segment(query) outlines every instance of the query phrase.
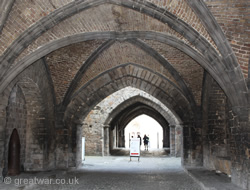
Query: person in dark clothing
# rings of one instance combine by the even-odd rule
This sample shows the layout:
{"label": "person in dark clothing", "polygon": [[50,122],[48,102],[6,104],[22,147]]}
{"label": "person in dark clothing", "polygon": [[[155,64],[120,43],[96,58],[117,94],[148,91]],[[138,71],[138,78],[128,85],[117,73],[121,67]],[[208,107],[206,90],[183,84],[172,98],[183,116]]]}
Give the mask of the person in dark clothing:
{"label": "person in dark clothing", "polygon": [[148,150],[148,145],[149,139],[146,135],[146,133],[143,138],[145,150]]}
{"label": "person in dark clothing", "polygon": [[140,140],[140,146],[141,148],[141,138],[139,134],[137,138],[139,138]]}

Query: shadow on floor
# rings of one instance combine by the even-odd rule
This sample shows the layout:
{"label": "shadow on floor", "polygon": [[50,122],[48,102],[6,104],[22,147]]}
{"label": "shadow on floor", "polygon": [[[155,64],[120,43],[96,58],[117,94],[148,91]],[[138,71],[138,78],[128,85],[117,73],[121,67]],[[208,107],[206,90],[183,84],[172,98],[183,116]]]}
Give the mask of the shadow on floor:
{"label": "shadow on floor", "polygon": [[230,178],[225,174],[221,173],[217,173],[214,171],[212,171],[202,167],[186,167],[185,170],[188,174],[190,176],[199,184],[204,188],[202,189],[215,190],[243,190],[243,189],[231,183],[231,178]]}

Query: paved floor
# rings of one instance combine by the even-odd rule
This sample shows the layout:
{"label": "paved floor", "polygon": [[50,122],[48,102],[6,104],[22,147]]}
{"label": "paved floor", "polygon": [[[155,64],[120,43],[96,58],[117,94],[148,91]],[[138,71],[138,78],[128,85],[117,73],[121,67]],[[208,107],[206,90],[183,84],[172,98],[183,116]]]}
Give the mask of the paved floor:
{"label": "paved floor", "polygon": [[133,157],[131,162],[128,156],[93,157],[91,156],[87,156],[82,167],[78,169],[64,170],[55,170],[48,172],[43,172],[23,173],[19,176],[8,178],[10,177],[5,178],[5,183],[0,183],[0,190],[67,190],[69,189],[94,190],[158,190],[199,190],[203,189],[220,190],[239,190],[241,189],[230,183],[230,178],[223,174],[216,174],[203,168],[185,168],[186,172],[181,166],[181,159],[162,155],[158,157],[145,156],[141,157],[139,163],[137,158]]}
{"label": "paved floor", "polygon": [[211,171],[206,169],[202,167],[201,168],[197,168],[187,167],[186,170],[190,176],[206,190],[243,190],[243,189],[231,183],[231,178],[229,178],[226,174],[220,173],[216,173],[215,171]]}
{"label": "paved floor", "polygon": [[[17,177],[11,179],[11,184],[0,184],[0,189],[4,189],[9,190],[9,189],[28,190],[48,190],[52,189],[57,190],[79,189],[100,190],[98,189],[107,190],[134,190],[132,189],[153,190],[161,189],[168,190],[198,190],[202,189],[190,176],[185,173],[181,166],[179,158],[161,157],[156,158],[148,157],[141,158],[139,162],[138,162],[137,158],[132,158],[131,162],[128,157],[121,156],[119,157],[109,156],[111,157],[86,157],[83,167],[77,170],[65,171],[60,171],[60,170],[49,172],[42,172],[30,174],[28,173],[24,173]],[[54,184],[56,183],[66,183],[64,184]],[[47,181],[44,179],[48,178]]]}

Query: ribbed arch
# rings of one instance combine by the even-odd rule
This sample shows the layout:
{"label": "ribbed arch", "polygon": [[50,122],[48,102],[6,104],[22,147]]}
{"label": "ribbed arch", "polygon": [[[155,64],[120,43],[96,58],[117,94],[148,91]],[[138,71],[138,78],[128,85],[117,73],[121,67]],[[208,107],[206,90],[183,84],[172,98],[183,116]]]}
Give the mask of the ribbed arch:
{"label": "ribbed arch", "polygon": [[[116,91],[123,88],[127,86],[131,86],[137,88],[150,94],[155,97],[168,107],[170,111],[174,113],[184,121],[189,122],[193,120],[193,112],[189,109],[192,109],[186,98],[176,86],[166,79],[159,77],[153,72],[147,69],[141,68],[135,65],[131,64],[126,64],[115,68],[104,73],[92,80],[80,89],[72,98],[66,109],[64,117],[65,120],[74,120],[74,122],[81,122],[88,112],[98,103],[103,99]],[[140,75],[138,72],[134,72],[134,70],[138,70],[141,69],[145,70]]]}
{"label": "ribbed arch", "polygon": [[[161,21],[161,22],[166,23],[173,29],[182,35],[195,46],[198,51],[201,52],[204,57],[211,66],[214,67],[213,72],[218,74],[209,73],[217,76],[216,79],[229,97],[232,103],[235,107],[239,107],[235,111],[240,111],[242,106],[246,105],[247,101],[245,94],[247,90],[246,84],[241,71],[237,62],[232,61],[231,57],[225,58],[227,57],[222,58],[218,55],[215,49],[196,31],[190,26],[176,17],[176,16],[163,9],[159,9],[149,3],[143,2],[124,1],[112,0],[109,1],[105,0],[98,1],[86,2],[79,1],[70,3],[62,8],[57,10],[48,16],[42,19],[31,27],[24,33],[12,44],[1,58],[1,70],[3,71],[0,76],[3,76],[15,59],[22,51],[25,48],[35,39],[43,33],[47,31],[58,23],[67,18],[75,14],[80,11],[83,11],[92,7],[100,5],[106,3],[110,3],[125,7],[130,8],[134,10],[139,11]],[[230,83],[234,84],[232,88],[228,87]],[[223,80],[222,84],[218,80],[218,78]],[[64,12],[63,17],[61,12]],[[242,92],[239,95],[238,91]],[[6,76],[10,76],[7,73]]]}

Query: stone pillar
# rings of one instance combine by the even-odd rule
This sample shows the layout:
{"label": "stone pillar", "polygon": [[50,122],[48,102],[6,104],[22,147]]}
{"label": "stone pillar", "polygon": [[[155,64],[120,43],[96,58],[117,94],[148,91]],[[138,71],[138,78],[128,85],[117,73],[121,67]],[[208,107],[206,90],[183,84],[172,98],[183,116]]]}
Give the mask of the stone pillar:
{"label": "stone pillar", "polygon": [[113,137],[114,138],[109,140],[113,142],[112,146],[113,144],[112,149],[118,148],[117,147],[117,126],[115,126],[112,132],[113,136],[112,134]]}
{"label": "stone pillar", "polygon": [[110,139],[110,150],[114,149],[115,144],[115,140],[114,133],[115,129],[112,130],[111,129],[109,133],[110,137],[109,135]]}
{"label": "stone pillar", "polygon": [[123,136],[122,135],[122,131],[119,131],[118,129],[118,137],[117,135],[118,139],[118,146],[119,148],[122,147],[122,140]]}
{"label": "stone pillar", "polygon": [[122,133],[122,147],[125,148],[125,130],[123,128]]}
{"label": "stone pillar", "polygon": [[[0,177],[1,179],[2,174],[4,178],[7,174],[7,172],[4,172],[8,170],[4,167],[6,165],[6,161],[4,157],[4,146],[5,148],[4,139],[4,130],[1,126],[0,129],[0,161],[1,159],[0,166]],[[0,122],[1,124],[1,120],[0,118]]]}
{"label": "stone pillar", "polygon": [[171,156],[175,156],[175,127],[176,126],[172,125],[170,127],[170,154]]}
{"label": "stone pillar", "polygon": [[169,144],[170,139],[169,141],[170,137],[169,131],[170,129],[168,125],[167,127],[163,127],[163,148],[169,148],[170,146],[170,142]]}
{"label": "stone pillar", "polygon": [[116,125],[115,129],[116,127],[115,131],[116,130],[115,134],[116,132],[116,143],[115,148],[118,148],[119,146],[119,135],[118,126]]}
{"label": "stone pillar", "polygon": [[109,134],[110,126],[109,125],[105,125],[103,126],[104,134],[104,142],[103,140],[104,144],[104,147],[103,145],[104,149],[103,151],[104,155],[102,156],[109,156],[110,155],[109,144]]}
{"label": "stone pillar", "polygon": [[175,128],[175,156],[177,157],[181,157],[182,155],[182,126],[180,125],[176,125]]}
{"label": "stone pillar", "polygon": [[183,125],[183,141],[182,139],[183,148],[182,165],[185,166],[192,166],[192,132],[191,127],[187,125]]}
{"label": "stone pillar", "polygon": [[76,167],[80,167],[82,164],[82,139],[83,135],[82,133],[83,129],[82,131],[83,126],[80,124],[77,125],[77,129],[76,144]]}

